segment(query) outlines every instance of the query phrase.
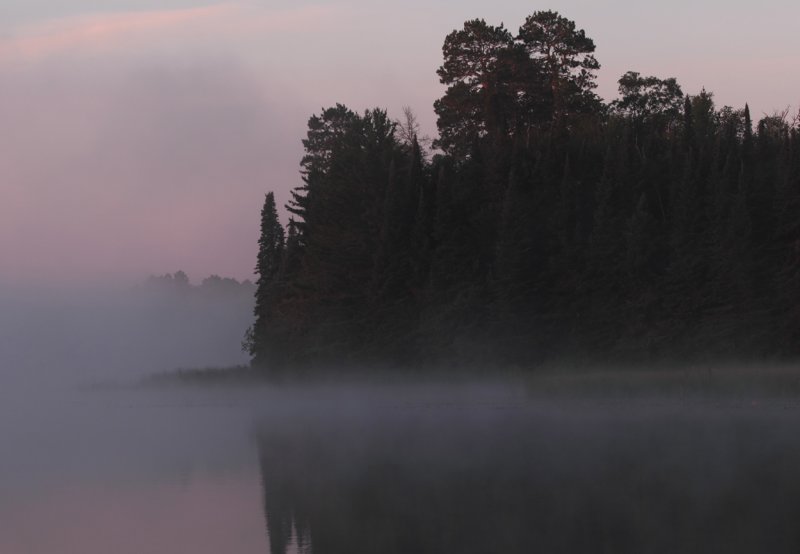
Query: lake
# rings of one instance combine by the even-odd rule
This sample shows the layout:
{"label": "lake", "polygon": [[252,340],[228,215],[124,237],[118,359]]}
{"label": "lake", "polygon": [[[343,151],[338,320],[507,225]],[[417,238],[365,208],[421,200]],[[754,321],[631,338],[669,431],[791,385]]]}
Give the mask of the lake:
{"label": "lake", "polygon": [[246,388],[4,390],[0,395],[0,553],[46,553],[313,553],[658,552],[800,552],[800,405],[787,399],[662,396],[632,397],[541,397],[519,383],[448,385],[255,386]]}

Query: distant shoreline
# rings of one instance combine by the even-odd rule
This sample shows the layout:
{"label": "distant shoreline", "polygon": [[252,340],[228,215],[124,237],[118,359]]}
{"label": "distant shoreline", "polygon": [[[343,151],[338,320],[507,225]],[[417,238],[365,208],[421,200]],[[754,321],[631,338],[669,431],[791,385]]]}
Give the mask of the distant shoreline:
{"label": "distant shoreline", "polygon": [[151,375],[138,382],[141,387],[205,387],[255,385],[300,386],[307,385],[354,386],[367,385],[400,386],[408,384],[433,385],[457,385],[473,383],[498,383],[518,386],[530,396],[543,398],[584,397],[616,399],[629,399],[658,396],[704,398],[736,398],[757,403],[761,399],[800,399],[800,365],[786,364],[696,364],[681,365],[619,366],[603,365],[562,366],[546,365],[531,371],[516,367],[479,369],[467,367],[460,371],[423,368],[417,370],[380,368],[340,371],[311,370],[273,374],[247,366],[181,369]]}

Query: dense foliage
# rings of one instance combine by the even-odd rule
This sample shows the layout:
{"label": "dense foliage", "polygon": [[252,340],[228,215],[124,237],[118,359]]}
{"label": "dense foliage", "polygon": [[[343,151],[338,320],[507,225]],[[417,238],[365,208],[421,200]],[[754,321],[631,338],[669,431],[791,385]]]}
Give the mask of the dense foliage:
{"label": "dense foliage", "polygon": [[516,34],[475,19],[446,37],[438,77],[448,89],[435,104],[439,130],[433,153],[424,150],[413,135],[378,108],[358,114],[339,104],[310,118],[302,165],[303,186],[295,191],[285,242],[273,203],[265,208],[253,353],[255,364],[276,367],[286,363],[463,361],[535,362],[551,358],[626,359],[783,355],[797,354],[800,312],[800,127],[784,113],[765,117],[753,128],[749,110],[716,106],[711,92],[685,95],[676,81],[627,72],[619,81],[620,98],[606,105],[595,93],[595,43],[572,22],[549,10],[529,16]]}

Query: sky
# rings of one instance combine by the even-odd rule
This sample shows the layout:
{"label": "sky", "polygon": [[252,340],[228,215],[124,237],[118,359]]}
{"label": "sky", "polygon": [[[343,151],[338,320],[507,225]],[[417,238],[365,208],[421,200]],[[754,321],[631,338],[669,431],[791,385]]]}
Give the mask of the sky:
{"label": "sky", "polygon": [[428,135],[436,133],[432,103],[444,92],[436,77],[444,36],[468,19],[479,17],[514,30],[536,9],[552,9],[575,21],[597,44],[599,94],[609,100],[615,97],[617,79],[628,69],[662,77],[676,77],[686,93],[712,90],[718,105],[741,107],[748,101],[755,117],[800,104],[800,4],[793,0],[764,0],[758,3],[715,0],[654,3],[637,0],[556,0],[540,5],[514,0],[489,3],[470,0],[343,1],[57,0],[2,0],[0,16],[0,285],[137,283],[149,275],[185,270],[195,282],[211,274],[251,279],[257,247],[259,215],[265,192],[273,190],[281,206],[300,182],[298,169],[308,117],[339,101],[358,111],[379,106],[398,118],[404,105],[413,108]]}

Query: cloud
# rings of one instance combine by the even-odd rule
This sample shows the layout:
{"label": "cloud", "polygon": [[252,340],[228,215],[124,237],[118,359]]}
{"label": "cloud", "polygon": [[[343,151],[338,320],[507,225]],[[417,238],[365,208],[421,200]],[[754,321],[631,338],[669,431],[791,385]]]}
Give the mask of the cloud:
{"label": "cloud", "polygon": [[254,33],[273,32],[285,33],[311,29],[328,20],[333,14],[331,8],[322,6],[308,6],[294,9],[272,10],[245,3],[227,2],[210,6],[173,10],[143,11],[95,14],[84,16],[70,17],[23,27],[0,40],[0,63],[20,63],[45,60],[61,54],[78,52],[107,53],[115,47],[169,38],[185,39],[191,37],[206,39],[213,37],[237,37]]}

